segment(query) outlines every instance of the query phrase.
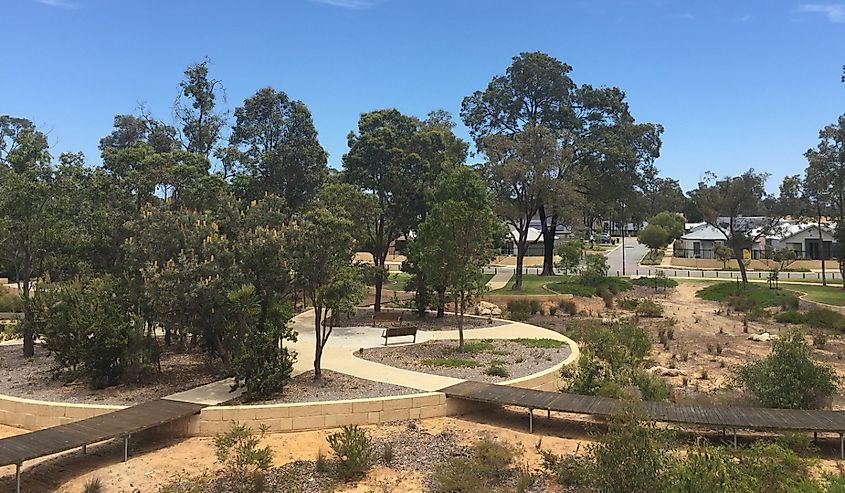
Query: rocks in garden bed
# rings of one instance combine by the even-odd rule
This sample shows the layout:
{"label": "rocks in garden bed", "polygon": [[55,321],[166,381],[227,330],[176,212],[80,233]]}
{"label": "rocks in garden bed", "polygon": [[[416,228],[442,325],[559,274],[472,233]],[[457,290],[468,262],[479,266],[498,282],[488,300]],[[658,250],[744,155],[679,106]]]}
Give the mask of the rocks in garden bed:
{"label": "rocks in garden bed", "polygon": [[759,342],[769,342],[778,338],[778,335],[773,335],[767,332],[760,334],[753,334],[748,337],[748,340]]}
{"label": "rocks in garden bed", "polygon": [[686,372],[676,368],[669,368],[661,366],[654,366],[646,370],[648,373],[655,374],[661,376],[675,377],[676,376],[685,376]]}
{"label": "rocks in garden bed", "polygon": [[502,314],[501,308],[496,304],[485,301],[481,301],[474,307],[474,314],[481,316],[498,316]]}

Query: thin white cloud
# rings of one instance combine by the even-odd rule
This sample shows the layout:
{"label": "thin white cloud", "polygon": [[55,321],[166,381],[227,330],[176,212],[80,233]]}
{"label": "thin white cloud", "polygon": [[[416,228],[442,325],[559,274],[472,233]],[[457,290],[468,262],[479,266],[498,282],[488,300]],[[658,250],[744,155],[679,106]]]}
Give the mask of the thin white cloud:
{"label": "thin white cloud", "polygon": [[310,0],[314,2],[347,9],[356,10],[364,10],[375,6],[384,0]]}
{"label": "thin white cloud", "polygon": [[77,4],[69,0],[36,0],[36,2],[50,7],[66,9],[74,9],[79,8]]}
{"label": "thin white cloud", "polygon": [[801,12],[822,14],[826,16],[831,23],[845,23],[845,4],[802,4],[799,9]]}

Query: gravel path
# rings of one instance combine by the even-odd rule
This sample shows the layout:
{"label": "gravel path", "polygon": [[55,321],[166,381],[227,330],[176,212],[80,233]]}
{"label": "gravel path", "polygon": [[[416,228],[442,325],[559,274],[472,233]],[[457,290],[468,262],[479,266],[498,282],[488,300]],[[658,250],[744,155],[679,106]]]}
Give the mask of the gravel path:
{"label": "gravel path", "polygon": [[83,381],[66,382],[62,380],[53,378],[52,370],[53,361],[48,352],[39,346],[35,346],[35,357],[25,359],[20,345],[2,345],[0,349],[0,394],[38,400],[96,404],[129,405],[151,400],[209,383],[220,379],[219,366],[216,362],[210,362],[197,352],[178,353],[165,350],[161,358],[162,374],[153,373],[141,383],[125,384],[99,390],[93,390]]}
{"label": "gravel path", "polygon": [[[458,330],[458,318],[453,314],[447,314],[442,318],[436,318],[431,312],[424,318],[419,318],[415,312],[409,311],[402,311],[403,315],[403,324],[418,326],[419,330],[428,331]],[[372,326],[373,311],[370,309],[359,309],[353,317],[341,319],[337,325],[339,327]],[[507,324],[507,322],[475,317],[464,316],[464,328],[471,329],[489,327],[494,327]],[[383,311],[392,311],[388,309]]]}
{"label": "gravel path", "polygon": [[360,378],[328,370],[322,369],[322,381],[315,381],[313,377],[313,370],[301,374],[291,379],[284,389],[281,395],[271,399],[251,402],[248,404],[262,404],[325,401],[380,397],[399,395],[406,395],[420,392],[419,390]]}
{"label": "gravel path", "polygon": [[[421,344],[391,347],[368,348],[363,353],[355,352],[357,357],[399,368],[450,377],[495,383],[526,376],[549,368],[560,363],[570,355],[570,348],[563,342],[561,347],[547,348],[529,347],[531,340],[525,340],[525,344],[516,341],[497,339],[467,340],[467,353],[458,353],[458,341],[429,341]],[[508,376],[489,375],[485,373],[494,362],[499,366],[507,370]],[[476,367],[456,366],[445,366],[449,363],[459,364],[456,359],[468,361]]]}

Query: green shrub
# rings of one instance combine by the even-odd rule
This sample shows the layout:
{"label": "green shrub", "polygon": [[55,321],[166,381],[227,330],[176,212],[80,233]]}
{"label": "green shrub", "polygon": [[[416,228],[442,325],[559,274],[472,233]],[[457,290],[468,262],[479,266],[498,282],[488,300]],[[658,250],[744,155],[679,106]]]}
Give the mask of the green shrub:
{"label": "green shrub", "polygon": [[665,379],[661,376],[649,373],[641,369],[633,371],[632,380],[633,385],[638,389],[643,400],[648,401],[665,401],[669,399],[671,395],[671,390]]}
{"label": "green shrub", "polygon": [[269,446],[259,448],[260,441],[264,438],[268,429],[264,424],[257,435],[247,426],[233,422],[228,432],[216,435],[214,439],[215,453],[218,462],[224,465],[228,473],[244,481],[255,479],[259,472],[268,470],[272,463],[273,451]]}
{"label": "green shrub", "polygon": [[585,486],[588,481],[588,464],[584,458],[573,454],[567,455],[558,455],[546,450],[540,449],[539,452],[542,459],[542,466],[545,471],[552,475],[559,484],[566,486],[576,491],[580,488]]}
{"label": "green shrub", "polygon": [[485,371],[486,375],[495,377],[506,378],[510,376],[508,370],[503,366],[496,364],[491,364]]}
{"label": "green shrub", "polygon": [[244,343],[239,345],[231,360],[231,368],[235,382],[234,388],[243,388],[245,400],[254,400],[268,397],[282,390],[289,380],[293,369],[295,354],[290,352],[284,344],[277,344],[281,340],[296,341],[296,334],[290,327],[288,323],[292,315],[288,306],[279,304],[271,306],[262,324],[259,319],[260,311],[255,309],[260,302],[253,285],[246,285],[227,294],[229,314],[233,320],[232,329],[237,329],[237,333],[244,334]]}
{"label": "green shrub", "polygon": [[612,292],[608,289],[604,287],[600,287],[597,292],[602,299],[607,309],[613,309],[613,300],[614,300]]}
{"label": "green shrub", "polygon": [[643,317],[661,317],[663,314],[663,310],[662,306],[651,300],[647,299],[641,301],[638,305],[636,309],[636,315]]}
{"label": "green shrub", "polygon": [[538,300],[534,299],[530,299],[532,300],[529,300],[529,311],[531,315],[535,315],[541,311],[541,304]]}
{"label": "green shrub", "polygon": [[587,480],[593,490],[608,493],[662,493],[672,491],[671,476],[675,465],[675,461],[668,436],[651,422],[640,422],[632,411],[626,411],[612,418],[607,431],[596,443],[587,447],[590,466],[587,469]]}
{"label": "green shrub", "polygon": [[805,322],[809,327],[833,330],[841,330],[845,329],[845,316],[841,313],[825,308],[814,308],[805,313]]}
{"label": "green shrub", "polygon": [[18,313],[23,311],[23,300],[19,294],[3,289],[0,293],[0,312],[16,312]]}
{"label": "green shrub", "polygon": [[573,301],[569,300],[558,300],[558,308],[563,312],[571,316],[575,316],[577,313],[577,306]]}
{"label": "green shrub", "polygon": [[826,333],[822,331],[815,331],[812,335],[812,342],[814,347],[820,348],[824,348],[827,343],[828,337]]}
{"label": "green shrub", "polygon": [[590,286],[599,286],[607,276],[609,268],[609,264],[606,256],[599,254],[592,254],[585,257],[585,264],[580,275],[580,282],[585,285]]}
{"label": "green shrub", "polygon": [[833,368],[815,362],[812,356],[812,349],[806,344],[803,334],[794,330],[774,342],[771,354],[763,359],[738,368],[733,376],[734,384],[754,394],[764,407],[795,409],[815,409],[824,407],[839,385],[840,380]]}
{"label": "green shrub", "polygon": [[787,310],[776,314],[774,318],[777,322],[781,323],[796,324],[801,324],[805,323],[806,319],[804,314],[796,310]]}
{"label": "green shrub", "polygon": [[505,443],[489,439],[483,439],[474,445],[468,457],[454,458],[435,467],[432,476],[436,491],[443,493],[485,493],[495,490],[503,481],[507,479],[511,471],[511,466],[516,456],[516,449]]}
{"label": "green shrub", "polygon": [[143,320],[132,317],[129,287],[110,276],[63,284],[41,284],[36,291],[33,306],[45,348],[53,355],[56,375],[65,374],[73,378],[78,376],[87,377],[95,389],[119,384],[126,376],[139,373],[142,367],[154,365],[158,359],[157,344],[144,330]]}
{"label": "green shrub", "polygon": [[636,298],[625,297],[616,301],[619,308],[631,311],[635,311],[640,304],[640,300]]}
{"label": "green shrub", "polygon": [[678,283],[676,280],[664,276],[662,277],[642,277],[631,279],[630,282],[635,285],[653,288],[656,289],[660,288],[664,289],[677,287]]}
{"label": "green shrub", "polygon": [[524,321],[528,319],[532,313],[532,306],[530,300],[520,299],[507,301],[507,312],[510,319],[516,321]]}
{"label": "green shrub", "polygon": [[343,426],[342,431],[328,436],[327,440],[336,460],[335,473],[341,479],[347,480],[361,478],[366,474],[375,462],[375,457],[371,440],[366,432],[356,425],[348,426]]}
{"label": "green shrub", "polygon": [[518,338],[511,341],[528,348],[532,348],[553,349],[567,346],[566,342],[554,339],[544,338]]}

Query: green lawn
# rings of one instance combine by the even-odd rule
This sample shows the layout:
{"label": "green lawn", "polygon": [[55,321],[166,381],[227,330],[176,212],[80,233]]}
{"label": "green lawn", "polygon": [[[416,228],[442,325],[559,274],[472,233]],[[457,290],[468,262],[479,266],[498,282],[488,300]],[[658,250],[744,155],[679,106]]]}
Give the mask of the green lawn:
{"label": "green lawn", "polygon": [[826,287],[818,285],[801,285],[780,283],[781,288],[791,290],[804,295],[805,300],[839,306],[845,306],[845,290],[837,286],[832,286]]}
{"label": "green lawn", "polygon": [[[502,289],[493,291],[489,294],[500,295],[544,295],[553,296],[559,294],[570,294],[587,297],[597,295],[597,288],[580,284],[577,276],[542,276],[534,274],[524,274],[522,291],[513,291],[515,277],[511,278],[507,285]],[[626,278],[609,277],[605,279],[607,289],[615,293],[627,290],[632,286]]]}
{"label": "green lawn", "polygon": [[394,291],[399,290],[404,290],[405,284],[410,277],[409,273],[401,272],[390,272],[388,276],[383,285],[383,290],[390,290]]}
{"label": "green lawn", "polygon": [[[390,272],[388,277],[385,281],[383,287],[384,290],[393,291],[400,291],[405,289],[406,282],[410,279],[410,274],[403,272]],[[493,274],[483,274],[482,278],[485,284],[493,277]]]}
{"label": "green lawn", "polygon": [[555,294],[543,288],[543,285],[560,280],[560,276],[553,277],[547,276],[541,276],[534,274],[523,274],[523,282],[522,291],[513,291],[513,287],[515,280],[515,276],[511,277],[507,285],[502,289],[491,291],[490,294],[509,295],[509,294],[518,295],[551,295]]}

